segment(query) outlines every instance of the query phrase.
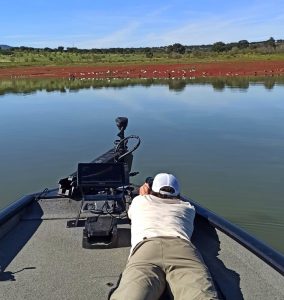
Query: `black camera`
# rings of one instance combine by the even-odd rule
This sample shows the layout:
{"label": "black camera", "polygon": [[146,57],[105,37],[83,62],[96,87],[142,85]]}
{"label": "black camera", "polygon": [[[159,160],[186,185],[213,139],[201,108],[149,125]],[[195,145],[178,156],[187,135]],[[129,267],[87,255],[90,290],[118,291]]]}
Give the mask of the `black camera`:
{"label": "black camera", "polygon": [[152,186],[154,178],[152,177],[147,177],[145,181],[145,183],[147,183],[148,184],[151,189],[152,187]]}

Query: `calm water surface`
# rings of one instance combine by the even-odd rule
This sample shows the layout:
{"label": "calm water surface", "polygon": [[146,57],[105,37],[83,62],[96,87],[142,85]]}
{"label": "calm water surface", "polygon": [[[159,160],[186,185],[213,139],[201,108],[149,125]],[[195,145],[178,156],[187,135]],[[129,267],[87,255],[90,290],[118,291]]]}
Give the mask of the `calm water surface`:
{"label": "calm water surface", "polygon": [[219,80],[212,82],[198,80],[189,82],[178,81],[146,82],[139,84],[135,82],[123,82],[123,88],[117,83],[103,82],[95,86],[87,82],[77,82],[71,83],[52,81],[44,82],[22,81],[18,82],[8,81],[0,81],[0,161],[1,179],[0,208],[4,207],[24,194],[57,186],[57,180],[74,171],[78,162],[87,162],[110,148],[117,132],[114,120],[117,116],[127,116],[129,120],[128,134],[138,134],[142,140],[141,146],[136,152],[133,171],[141,171],[135,180],[139,184],[146,177],[162,171],[175,173],[181,182],[183,194],[191,197],[207,207],[242,227],[284,253],[283,227],[284,197],[284,80],[277,81],[269,80],[252,81],[244,80],[239,81]]}

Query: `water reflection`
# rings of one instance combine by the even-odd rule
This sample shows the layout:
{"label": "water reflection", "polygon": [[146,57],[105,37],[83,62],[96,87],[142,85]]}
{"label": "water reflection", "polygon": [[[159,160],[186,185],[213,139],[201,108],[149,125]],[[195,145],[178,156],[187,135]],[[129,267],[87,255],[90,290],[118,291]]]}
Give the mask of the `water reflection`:
{"label": "water reflection", "polygon": [[237,89],[241,91],[246,91],[252,85],[261,85],[268,90],[274,89],[275,85],[284,85],[284,77],[278,76],[280,77],[251,77],[205,78],[175,79],[104,79],[27,79],[4,79],[0,80],[0,95],[3,95],[11,93],[16,94],[31,94],[40,91],[52,92],[57,91],[62,93],[69,92],[75,92],[84,89],[98,89],[107,87],[116,88],[121,88],[133,86],[140,86],[147,87],[159,85],[163,85],[168,86],[170,91],[180,92],[184,90],[187,85],[211,85],[215,91],[223,91],[227,88],[232,89]]}
{"label": "water reflection", "polygon": [[283,219],[284,209],[283,199],[284,191],[284,126],[283,77],[267,77],[263,78],[201,78],[182,80],[152,80],[148,79],[122,80],[78,80],[34,79],[0,80],[0,91],[4,96],[0,97],[0,156],[1,182],[0,209],[25,194],[55,187],[58,179],[74,171],[78,162],[90,161],[110,148],[117,133],[113,120],[118,116],[128,116],[130,124],[126,134],[138,134],[143,141],[134,161],[133,171],[140,171],[139,175],[134,178],[135,183],[141,183],[145,178],[158,172],[170,171],[177,175],[181,182],[183,194],[192,197],[205,206],[253,233],[284,253],[283,233],[284,223]]}

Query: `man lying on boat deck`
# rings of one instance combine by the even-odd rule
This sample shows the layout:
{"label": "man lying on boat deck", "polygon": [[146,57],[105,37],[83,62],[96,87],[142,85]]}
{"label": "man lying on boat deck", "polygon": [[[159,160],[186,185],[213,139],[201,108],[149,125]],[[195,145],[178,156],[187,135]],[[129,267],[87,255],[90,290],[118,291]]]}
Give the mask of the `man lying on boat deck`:
{"label": "man lying on boat deck", "polygon": [[193,206],[188,202],[183,201],[179,199],[180,191],[178,182],[174,175],[165,173],[161,173],[156,175],[153,181],[152,190],[146,182],[139,190],[140,195],[134,198],[128,212],[129,217],[131,220],[131,245],[132,245],[128,262],[120,280],[119,284],[110,297],[111,300],[150,300],[159,299],[167,285],[170,296],[175,299],[182,299],[186,300],[195,299],[218,299],[217,293],[207,267],[206,267],[200,254],[190,241],[192,235],[195,210]]}

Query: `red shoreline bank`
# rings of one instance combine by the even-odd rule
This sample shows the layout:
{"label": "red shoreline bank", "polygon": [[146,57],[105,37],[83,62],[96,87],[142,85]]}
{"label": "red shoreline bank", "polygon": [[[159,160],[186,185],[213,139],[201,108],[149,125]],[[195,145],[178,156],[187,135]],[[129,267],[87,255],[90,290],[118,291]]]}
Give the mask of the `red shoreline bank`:
{"label": "red shoreline bank", "polygon": [[201,63],[179,64],[147,65],[112,66],[68,66],[64,67],[54,66],[7,68],[0,68],[0,78],[180,78],[230,76],[275,76],[284,75],[284,61],[250,61],[248,62],[223,62]]}

